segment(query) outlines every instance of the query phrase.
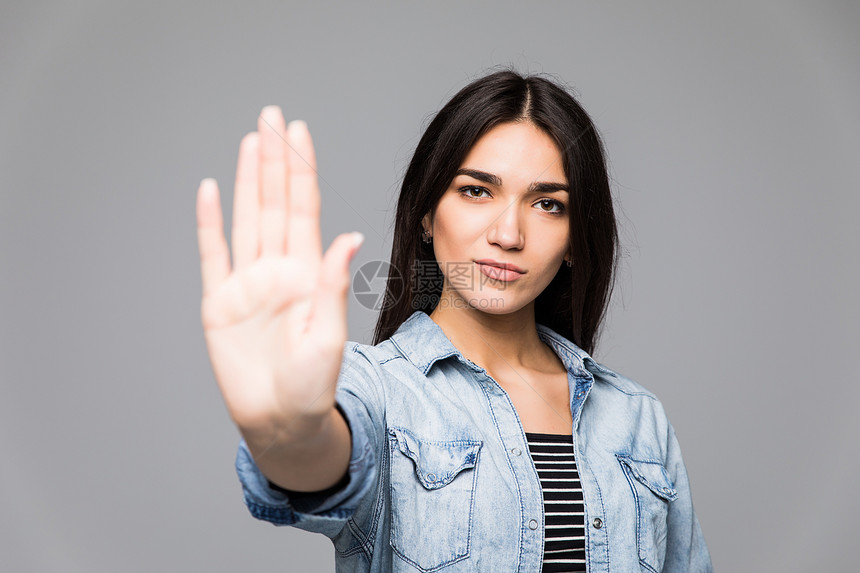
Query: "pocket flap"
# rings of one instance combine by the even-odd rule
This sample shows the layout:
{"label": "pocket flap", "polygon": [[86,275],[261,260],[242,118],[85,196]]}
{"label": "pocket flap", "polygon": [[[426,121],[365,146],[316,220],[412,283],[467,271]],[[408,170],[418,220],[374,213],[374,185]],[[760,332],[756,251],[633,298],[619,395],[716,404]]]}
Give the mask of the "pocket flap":
{"label": "pocket flap", "polygon": [[647,487],[657,496],[668,501],[674,501],[677,497],[677,492],[662,463],[656,462],[636,460],[627,456],[616,454],[616,456],[621,463],[626,466],[637,480]]}
{"label": "pocket flap", "polygon": [[450,483],[459,472],[476,464],[478,452],[482,444],[481,440],[426,440],[418,438],[411,432],[403,428],[389,428],[389,435],[396,443],[398,449],[413,461],[416,475],[423,486],[427,489],[437,489]]}

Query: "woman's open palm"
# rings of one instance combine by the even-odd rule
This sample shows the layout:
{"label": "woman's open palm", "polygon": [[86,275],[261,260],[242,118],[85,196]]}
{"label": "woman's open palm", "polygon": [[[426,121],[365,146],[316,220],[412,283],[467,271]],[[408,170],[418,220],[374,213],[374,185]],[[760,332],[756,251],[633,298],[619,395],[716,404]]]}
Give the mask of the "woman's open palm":
{"label": "woman's open palm", "polygon": [[349,264],[361,241],[361,234],[346,233],[338,236],[322,257],[320,233],[320,197],[313,144],[304,122],[293,122],[287,131],[280,108],[267,106],[258,119],[258,131],[250,133],[241,140],[235,184],[232,235],[233,265],[226,240],[217,184],[211,178],[201,181],[197,199],[198,235],[203,286],[202,323],[213,370],[233,421],[244,431],[284,432],[295,417],[312,419],[330,412],[334,405],[335,388],[347,334],[347,295],[349,284]]}

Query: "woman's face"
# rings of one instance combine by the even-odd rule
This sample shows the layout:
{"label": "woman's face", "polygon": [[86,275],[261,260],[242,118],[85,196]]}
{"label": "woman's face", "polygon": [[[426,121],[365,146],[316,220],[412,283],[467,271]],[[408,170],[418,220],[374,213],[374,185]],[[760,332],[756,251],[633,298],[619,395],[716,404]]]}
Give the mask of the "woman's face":
{"label": "woman's face", "polygon": [[[507,314],[520,309],[530,303],[545,289],[569,255],[568,239],[569,227],[567,180],[563,171],[561,154],[554,141],[531,123],[501,123],[478,140],[467,155],[457,174],[437,204],[434,217],[425,216],[421,224],[432,233],[435,256],[455,301],[461,299],[471,307],[494,314]],[[499,267],[512,266],[507,271]]]}

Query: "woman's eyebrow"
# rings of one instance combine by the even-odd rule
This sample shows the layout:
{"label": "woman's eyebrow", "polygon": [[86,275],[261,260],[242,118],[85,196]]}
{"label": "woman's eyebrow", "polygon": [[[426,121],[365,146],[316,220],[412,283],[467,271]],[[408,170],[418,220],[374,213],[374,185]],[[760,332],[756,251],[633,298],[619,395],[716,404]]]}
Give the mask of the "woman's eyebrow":
{"label": "woman's eyebrow", "polygon": [[[455,175],[465,175],[495,186],[502,186],[502,179],[497,175],[474,169],[464,168],[459,168]],[[562,191],[569,192],[569,188],[566,184],[551,182],[534,182],[529,186],[528,193],[544,193]]]}

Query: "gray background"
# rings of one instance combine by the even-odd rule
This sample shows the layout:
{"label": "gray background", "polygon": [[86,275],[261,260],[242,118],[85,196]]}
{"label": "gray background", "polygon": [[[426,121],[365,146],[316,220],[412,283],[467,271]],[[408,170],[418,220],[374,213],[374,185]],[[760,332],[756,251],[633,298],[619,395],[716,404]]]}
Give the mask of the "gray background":
{"label": "gray background", "polygon": [[[409,157],[429,117],[464,84],[498,64],[553,74],[573,87],[606,140],[625,244],[622,272],[598,358],[658,393],[677,429],[692,479],[696,507],[718,571],[837,571],[856,563],[858,383],[850,348],[858,343],[858,154],[860,150],[860,9],[856,2],[731,2],[694,7],[684,3],[417,3],[321,6],[275,3],[158,5],[93,1],[70,3],[3,3],[0,21],[0,277],[0,452],[0,556],[7,571],[332,571],[334,554],[326,538],[258,522],[246,512],[232,465],[238,436],[226,413],[210,369],[199,322],[200,285],[194,207],[197,183],[208,175],[219,179],[228,216],[238,143],[265,104],[280,104],[288,117],[306,119],[315,139],[322,183],[324,244],[342,231],[361,230],[368,238],[353,266],[390,255],[394,199]],[[350,301],[350,339],[369,343],[376,314]]]}

